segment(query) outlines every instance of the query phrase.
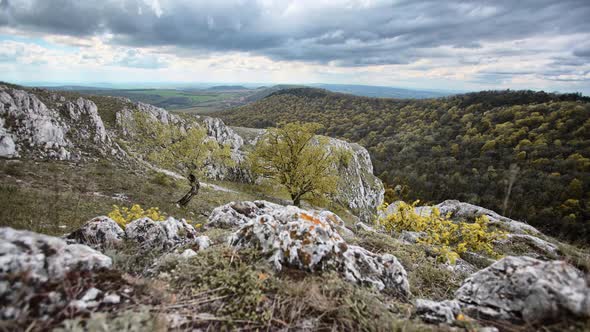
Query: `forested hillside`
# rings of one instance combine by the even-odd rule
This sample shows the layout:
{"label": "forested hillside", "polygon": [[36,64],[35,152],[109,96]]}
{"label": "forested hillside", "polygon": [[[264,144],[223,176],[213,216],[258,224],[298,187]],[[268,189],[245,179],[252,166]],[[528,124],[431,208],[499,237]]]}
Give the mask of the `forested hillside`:
{"label": "forested hillside", "polygon": [[551,233],[575,241],[589,242],[590,236],[590,99],[576,94],[555,94],[527,91],[487,91],[437,99],[419,100],[378,99],[343,95],[317,89],[301,88],[279,91],[255,103],[218,114],[230,125],[265,128],[281,122],[300,121],[318,122],[324,125],[323,134],[357,142],[369,149],[378,175],[387,185],[389,199],[418,199],[437,202],[447,199],[458,199],[490,208],[513,218],[522,220]]}

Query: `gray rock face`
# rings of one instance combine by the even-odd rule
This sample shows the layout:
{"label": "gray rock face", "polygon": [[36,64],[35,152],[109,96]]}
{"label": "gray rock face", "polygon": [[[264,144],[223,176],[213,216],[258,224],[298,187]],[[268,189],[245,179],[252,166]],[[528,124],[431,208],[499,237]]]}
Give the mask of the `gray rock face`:
{"label": "gray rock face", "polygon": [[125,232],[121,228],[115,221],[105,216],[100,216],[92,219],[79,229],[67,235],[66,239],[85,244],[94,248],[101,248],[118,245],[122,242],[125,236]]}
{"label": "gray rock face", "polygon": [[0,120],[2,125],[0,131],[0,155],[9,157],[20,156],[30,156],[34,158],[69,159],[79,158],[82,151],[90,151],[104,154],[111,151],[111,143],[101,118],[98,113],[96,105],[91,101],[79,97],[74,103],[53,95],[49,98],[55,103],[51,109],[34,94],[23,90],[14,89],[0,85]]}
{"label": "gray rock face", "polygon": [[453,322],[461,310],[458,302],[454,300],[450,300],[439,302],[423,299],[418,299],[415,306],[416,308],[416,314],[426,322],[431,323],[445,323],[449,324]]}
{"label": "gray rock face", "polygon": [[355,143],[349,143],[338,139],[330,138],[329,143],[330,147],[341,149],[351,154],[351,160],[345,165],[337,165],[338,172],[340,179],[337,193],[333,199],[338,202],[351,209],[362,221],[367,222],[371,221],[376,208],[382,204],[384,199],[384,188],[382,182],[373,173],[373,166],[368,151],[361,146]]}
{"label": "gray rock face", "polygon": [[258,216],[269,213],[273,210],[282,208],[283,207],[280,205],[260,200],[251,202],[247,201],[237,202],[232,202],[215,208],[211,213],[208,220],[207,227],[228,228],[239,227],[244,225]]}
{"label": "gray rock face", "polygon": [[22,273],[28,273],[32,281],[43,282],[63,278],[69,271],[88,271],[103,268],[110,268],[112,263],[110,258],[85,245],[79,244],[68,244],[62,239],[27,231],[21,231],[10,228],[0,228],[0,280],[9,275],[16,275]]}
{"label": "gray rock face", "polygon": [[149,218],[143,218],[135,220],[127,225],[125,231],[127,239],[140,243],[142,247],[151,249],[158,248],[169,249],[185,243],[194,242],[197,237],[197,233],[195,229],[184,220],[178,220],[171,217],[164,221],[154,221]]}
{"label": "gray rock face", "polygon": [[279,271],[284,265],[310,271],[327,270],[335,270],[340,272],[346,280],[356,283],[370,285],[380,290],[402,296],[408,296],[410,292],[406,271],[394,256],[388,254],[378,255],[356,246],[348,246],[336,229],[344,229],[339,217],[328,211],[306,211],[293,206],[268,209],[265,214],[259,215],[247,212],[251,216],[249,221],[233,234],[230,240],[230,244],[238,248],[245,247],[254,247],[261,248],[262,252],[268,255],[275,268]]}
{"label": "gray rock face", "polygon": [[528,232],[535,234],[540,234],[538,230],[531,226],[522,222],[513,220],[502,216],[491,210],[471,204],[457,201],[458,200],[447,200],[435,206],[440,210],[441,214],[445,215],[449,213],[451,214],[451,218],[455,219],[472,220],[479,216],[483,215],[487,216],[491,223],[501,224],[508,228],[509,230],[517,233]]}
{"label": "gray rock face", "polygon": [[4,127],[5,119],[0,117],[0,157],[17,157],[18,155],[16,150],[16,146],[12,136]]}
{"label": "gray rock face", "polygon": [[563,261],[551,261],[547,262],[527,257],[507,257],[478,272],[466,279],[455,295],[464,311],[471,316],[499,320],[507,320],[515,322],[541,322],[555,319],[570,315],[584,317],[590,317],[590,290],[584,277],[580,271]]}

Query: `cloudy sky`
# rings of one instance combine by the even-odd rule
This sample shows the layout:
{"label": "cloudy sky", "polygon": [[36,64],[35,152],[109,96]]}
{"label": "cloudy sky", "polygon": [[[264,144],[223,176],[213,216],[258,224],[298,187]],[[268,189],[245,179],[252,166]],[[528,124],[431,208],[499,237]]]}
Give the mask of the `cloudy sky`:
{"label": "cloudy sky", "polygon": [[327,83],[364,84],[430,89],[471,90],[510,88],[519,89],[525,88],[590,93],[590,0],[409,1],[401,0],[209,0],[0,0],[0,80],[19,82],[55,82],[78,83],[107,82],[202,82]]}

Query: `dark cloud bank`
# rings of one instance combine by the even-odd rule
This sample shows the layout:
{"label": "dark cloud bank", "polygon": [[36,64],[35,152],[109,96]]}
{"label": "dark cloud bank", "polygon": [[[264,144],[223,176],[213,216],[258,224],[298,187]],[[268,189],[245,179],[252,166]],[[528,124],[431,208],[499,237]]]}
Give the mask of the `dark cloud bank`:
{"label": "dark cloud bank", "polygon": [[[550,1],[546,0],[492,1],[382,1],[366,6],[354,2],[337,4],[318,5],[310,1],[265,5],[258,1],[159,1],[161,12],[148,1],[138,0],[112,0],[90,1],[66,0],[0,0],[0,25],[26,31],[67,35],[82,37],[106,33],[113,34],[112,43],[130,46],[170,46],[178,48],[180,52],[211,52],[240,51],[267,56],[276,60],[297,60],[318,63],[329,63],[345,66],[360,66],[378,64],[405,64],[422,57],[439,57],[452,56],[443,52],[433,53],[431,48],[442,46],[460,48],[479,49],[482,42],[512,41],[529,37],[557,36],[590,32],[590,0]],[[578,46],[567,55],[555,59],[555,65],[564,66],[590,63],[590,44]],[[512,50],[517,53],[527,50]]]}

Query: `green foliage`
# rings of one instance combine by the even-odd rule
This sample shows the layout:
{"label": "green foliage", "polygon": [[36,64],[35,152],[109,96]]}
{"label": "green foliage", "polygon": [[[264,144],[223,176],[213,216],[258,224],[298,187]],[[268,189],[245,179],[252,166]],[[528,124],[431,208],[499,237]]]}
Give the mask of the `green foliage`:
{"label": "green foliage", "polygon": [[[422,199],[439,202],[450,197],[502,212],[510,175],[510,165],[515,164],[520,170],[513,184],[506,209],[507,217],[524,220],[543,231],[572,240],[588,241],[590,235],[590,98],[572,94],[562,95],[528,91],[487,91],[431,100],[402,100],[358,97],[332,93],[315,89],[291,89],[282,91],[250,105],[218,114],[230,125],[265,128],[272,127],[281,122],[320,122],[323,126],[319,133],[360,143],[369,150],[377,174],[390,189],[400,185],[407,191],[398,198],[409,200]],[[570,198],[579,200],[575,206],[561,206]],[[570,185],[575,178],[580,182]],[[390,199],[397,198],[390,192]]]}
{"label": "green foliage", "polygon": [[166,219],[165,214],[162,214],[157,207],[152,207],[145,210],[138,204],[134,204],[131,208],[124,207],[120,207],[116,205],[113,206],[113,210],[107,216],[112,219],[123,228],[129,223],[135,220],[146,217],[151,219],[155,221],[162,221]]}
{"label": "green foliage", "polygon": [[333,192],[337,186],[338,177],[335,173],[335,166],[338,161],[345,163],[350,161],[339,151],[328,147],[326,137],[318,137],[314,135],[322,126],[315,123],[303,123],[295,122],[283,125],[279,128],[269,129],[257,143],[254,149],[248,156],[249,163],[254,172],[272,181],[285,187],[293,200],[295,205],[299,205],[300,199],[305,196],[321,197]]}
{"label": "green foliage", "polygon": [[[412,204],[397,202],[397,208],[395,212],[377,220],[377,224],[389,232],[400,232],[404,231],[421,232],[426,235],[419,238],[418,243],[434,246],[434,251],[438,256],[440,261],[454,263],[459,256],[467,251],[483,253],[492,256],[498,255],[493,248],[493,242],[505,237],[503,232],[489,230],[487,217],[479,215],[473,223],[451,221],[449,216],[442,216],[437,208],[433,208],[428,212],[417,212],[416,207],[418,200]],[[381,209],[385,210],[386,206]]]}
{"label": "green foliage", "polygon": [[[215,314],[225,317],[229,317],[233,320],[266,321],[270,314],[268,304],[264,296],[265,291],[273,290],[273,285],[270,279],[270,273],[259,267],[253,266],[253,262],[261,258],[257,250],[244,250],[238,254],[227,247],[222,246],[202,252],[185,263],[164,267],[164,269],[174,271],[174,276],[172,283],[173,287],[185,290],[187,296],[192,296],[204,292],[210,292],[212,297],[223,299],[223,304],[213,309]],[[178,260],[171,262],[177,264]]]}
{"label": "green foliage", "polygon": [[160,166],[169,169],[177,169],[183,171],[187,174],[193,174],[202,176],[207,166],[216,161],[231,165],[232,161],[230,157],[230,147],[227,145],[220,146],[215,140],[208,137],[206,129],[196,124],[185,131],[181,128],[173,124],[166,124],[151,118],[147,114],[135,111],[134,116],[139,138],[136,148],[148,155],[148,159]]}

